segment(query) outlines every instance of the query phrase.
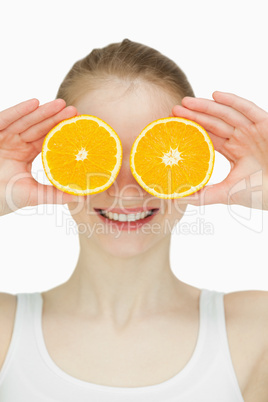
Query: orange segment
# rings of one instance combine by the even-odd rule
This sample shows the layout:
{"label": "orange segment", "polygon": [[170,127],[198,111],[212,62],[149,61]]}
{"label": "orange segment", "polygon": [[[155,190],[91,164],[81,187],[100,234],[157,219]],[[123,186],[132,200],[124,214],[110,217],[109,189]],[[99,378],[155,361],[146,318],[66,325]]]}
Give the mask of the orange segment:
{"label": "orange segment", "polygon": [[72,194],[79,195],[85,195],[98,193],[105,190],[113,184],[119,172],[122,161],[122,145],[120,139],[113,129],[106,123],[97,117],[88,115],[80,115],[63,121],[53,128],[46,136],[42,148],[42,160],[45,172],[48,178],[53,185],[62,191]]}
{"label": "orange segment", "polygon": [[154,121],[145,128],[136,139],[132,147],[130,157],[130,165],[132,173],[136,180],[146,191],[155,196],[161,198],[180,198],[191,194],[201,189],[209,180],[212,174],[215,155],[213,144],[207,132],[198,124],[192,121],[178,117],[169,117]]}

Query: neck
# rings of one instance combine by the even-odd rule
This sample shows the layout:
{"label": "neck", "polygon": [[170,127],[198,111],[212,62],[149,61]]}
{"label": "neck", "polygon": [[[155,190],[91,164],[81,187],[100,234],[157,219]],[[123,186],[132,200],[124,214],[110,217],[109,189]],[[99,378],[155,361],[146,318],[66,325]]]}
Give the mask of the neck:
{"label": "neck", "polygon": [[165,238],[154,247],[139,254],[123,258],[107,253],[95,244],[89,244],[88,239],[80,238],[81,250],[75,271],[67,283],[68,289],[68,298],[73,307],[84,314],[109,319],[117,326],[123,326],[132,320],[145,318],[147,314],[160,313],[174,307],[174,303],[176,303],[180,282],[171,271],[169,259],[170,238]]}

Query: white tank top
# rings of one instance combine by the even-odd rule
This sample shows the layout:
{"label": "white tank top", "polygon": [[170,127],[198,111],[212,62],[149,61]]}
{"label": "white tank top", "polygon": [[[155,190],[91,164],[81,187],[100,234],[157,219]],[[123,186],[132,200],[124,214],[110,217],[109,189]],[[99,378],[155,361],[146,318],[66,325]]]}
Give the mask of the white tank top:
{"label": "white tank top", "polygon": [[[22,294],[17,295],[18,301],[13,334],[9,350],[0,374],[0,402],[160,402],[244,402],[231,360],[228,343],[225,323],[223,293],[202,289],[200,297],[200,321],[198,339],[192,357],[180,372],[168,380],[158,384],[140,387],[114,387],[85,382],[69,375],[59,368],[51,358],[47,351],[42,332],[42,310],[43,300],[40,293]],[[87,363],[94,365],[94,361]]]}

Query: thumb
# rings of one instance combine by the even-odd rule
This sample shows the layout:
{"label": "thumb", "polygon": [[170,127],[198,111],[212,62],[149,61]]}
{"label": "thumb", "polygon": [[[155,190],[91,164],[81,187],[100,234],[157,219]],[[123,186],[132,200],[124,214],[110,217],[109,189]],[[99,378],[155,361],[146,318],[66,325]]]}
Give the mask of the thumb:
{"label": "thumb", "polygon": [[223,182],[215,184],[216,185],[208,185],[204,187],[200,190],[193,194],[187,197],[185,197],[188,203],[192,205],[199,206],[215,204],[227,204],[228,202],[228,191],[227,189],[225,179]]}
{"label": "thumb", "polygon": [[63,192],[58,189],[54,186],[52,185],[48,185],[38,184],[33,194],[31,194],[30,201],[30,205],[49,204],[63,204],[71,202],[77,201],[78,197],[78,196]]}

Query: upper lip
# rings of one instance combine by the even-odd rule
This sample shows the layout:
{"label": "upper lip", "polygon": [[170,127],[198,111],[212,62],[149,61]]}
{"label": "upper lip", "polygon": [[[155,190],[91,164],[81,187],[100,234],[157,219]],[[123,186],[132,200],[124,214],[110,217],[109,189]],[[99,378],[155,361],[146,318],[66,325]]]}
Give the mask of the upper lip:
{"label": "upper lip", "polygon": [[97,211],[104,210],[102,211],[116,213],[120,214],[121,213],[125,214],[130,213],[144,212],[152,210],[158,210],[159,208],[141,207],[138,207],[134,208],[109,208],[105,209],[97,208],[93,208]]}

